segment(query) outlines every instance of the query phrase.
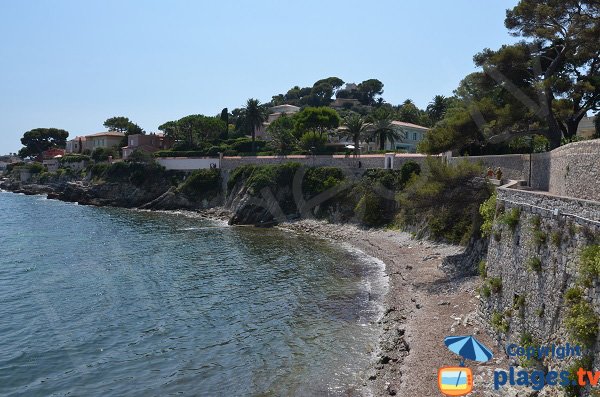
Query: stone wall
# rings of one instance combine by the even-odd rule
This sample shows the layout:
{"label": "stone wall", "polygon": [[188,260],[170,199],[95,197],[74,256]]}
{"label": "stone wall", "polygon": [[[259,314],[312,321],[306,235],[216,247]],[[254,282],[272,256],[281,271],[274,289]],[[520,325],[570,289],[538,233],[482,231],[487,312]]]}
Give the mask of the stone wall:
{"label": "stone wall", "polygon": [[574,143],[560,147],[551,152],[550,166],[549,171],[549,192],[556,194],[594,200],[600,200],[600,139],[596,139]]}
{"label": "stone wall", "polygon": [[[537,192],[532,192],[500,187],[498,193],[496,221],[490,238],[486,266],[487,273],[481,293],[481,315],[493,325],[501,343],[521,343],[520,338],[527,334],[533,337],[534,345],[573,342],[573,338],[563,324],[568,309],[563,297],[566,290],[578,284],[581,280],[579,269],[581,250],[587,246],[598,243],[600,232],[600,203]],[[600,283],[596,280],[591,288],[584,289],[585,299],[590,302],[596,313],[600,315]],[[521,211],[514,232],[508,225],[498,221],[501,213],[508,213],[515,207]],[[594,361],[600,362],[599,342],[596,338]],[[551,368],[559,364],[563,370],[567,364],[555,360],[546,363]],[[533,257],[541,261],[541,267],[533,266]],[[493,283],[502,285],[496,292],[490,288]],[[499,327],[499,318],[507,328]]]}
{"label": "stone wall", "polygon": [[[225,170],[231,170],[240,166],[249,164],[256,165],[278,164],[290,162],[296,162],[306,166],[327,166],[343,168],[359,168],[359,160],[360,162],[360,168],[366,169],[371,168],[384,168],[385,162],[384,154],[380,155],[362,155],[358,158],[341,156],[336,155],[330,156],[319,155],[315,156],[289,155],[291,156],[264,156],[256,157],[252,156],[244,157],[224,157],[221,163],[221,168]],[[427,156],[423,155],[415,155],[405,154],[403,155],[396,155],[394,162],[394,168],[399,169],[405,162],[412,161],[422,164]]]}
{"label": "stone wall", "polygon": [[528,181],[531,175],[531,186],[535,189],[559,195],[591,200],[600,200],[600,143],[600,139],[572,143],[558,148],[548,153],[538,153],[531,155],[531,168],[530,166],[530,154],[497,155],[462,157],[452,157],[450,162],[457,162],[463,159],[475,163],[481,163],[484,167],[501,168],[503,173],[503,178]]}

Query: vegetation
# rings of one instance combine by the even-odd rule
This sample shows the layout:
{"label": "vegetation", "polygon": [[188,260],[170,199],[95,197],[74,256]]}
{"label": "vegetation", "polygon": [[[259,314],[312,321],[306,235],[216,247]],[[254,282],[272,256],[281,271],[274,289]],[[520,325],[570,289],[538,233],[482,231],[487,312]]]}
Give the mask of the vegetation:
{"label": "vegetation", "polygon": [[514,233],[519,223],[520,219],[520,209],[517,207],[513,207],[510,211],[506,212],[502,215],[499,218],[499,222],[508,226],[510,230]]}
{"label": "vegetation", "polygon": [[88,171],[93,179],[109,182],[121,182],[130,183],[136,186],[140,187],[147,184],[165,183],[169,177],[174,175],[176,172],[169,171],[165,171],[164,167],[154,163],[146,164],[140,163],[116,162],[112,164],[101,163],[88,166]]}
{"label": "vegetation", "polygon": [[69,134],[67,131],[61,129],[51,128],[36,128],[26,132],[21,139],[21,143],[25,146],[18,153],[19,157],[24,158],[32,158],[38,156],[43,152],[51,148],[64,148],[66,144],[66,140]]}
{"label": "vegetation", "polygon": [[492,188],[486,184],[473,184],[473,177],[481,175],[482,169],[477,165],[464,161],[454,165],[445,164],[438,159],[427,158],[427,171],[411,179],[398,197],[400,208],[397,222],[406,227],[419,227],[418,237],[429,235],[431,239],[466,244],[471,237],[479,234],[480,226],[483,221],[479,212],[480,205],[492,195]]}
{"label": "vegetation", "polygon": [[494,192],[488,199],[481,204],[479,208],[479,212],[482,218],[483,222],[480,228],[482,237],[488,237],[492,232],[496,212],[497,192]]}
{"label": "vegetation", "polygon": [[558,248],[561,246],[562,240],[562,232],[560,231],[553,231],[550,236],[550,240],[553,245]]}
{"label": "vegetation", "polygon": [[594,280],[597,280],[600,275],[600,245],[592,245],[584,248],[580,255],[580,273],[582,282],[586,286],[591,286]]}
{"label": "vegetation", "polygon": [[[588,1],[555,3],[549,0],[521,0],[515,7],[507,11],[505,24],[510,33],[522,37],[523,41],[503,46],[497,50],[485,49],[474,57],[475,64],[483,69],[465,77],[455,91],[455,98],[447,107],[443,117],[427,135],[422,147],[428,153],[438,153],[447,150],[455,150],[473,155],[486,153],[491,154],[512,151],[510,140],[534,136],[543,137],[549,149],[560,146],[562,136],[570,140],[575,136],[578,124],[588,111],[598,110],[598,102],[600,98],[600,82],[597,78],[600,61],[597,34],[600,24],[600,8],[596,2]],[[534,142],[530,145],[546,148]],[[533,98],[540,98],[538,103]]]}
{"label": "vegetation", "polygon": [[508,332],[509,327],[509,323],[505,317],[505,314],[501,312],[496,311],[492,313],[491,324],[493,328],[500,332],[504,333]]}
{"label": "vegetation", "polygon": [[487,277],[487,264],[485,260],[481,260],[478,265],[478,273],[481,278],[484,279]]}
{"label": "vegetation", "polygon": [[221,185],[220,170],[216,169],[201,169],[195,171],[189,176],[185,180],[178,188],[178,190],[191,197],[205,193],[218,193]]}
{"label": "vegetation", "polygon": [[99,162],[108,161],[110,158],[115,159],[117,158],[117,153],[115,149],[111,148],[106,148],[101,147],[94,149],[95,150],[91,153],[91,157],[95,162]]}
{"label": "vegetation", "polygon": [[542,263],[540,258],[538,257],[531,257],[525,263],[528,270],[536,272],[540,272],[542,269]]}
{"label": "vegetation", "polygon": [[488,281],[490,288],[493,293],[497,293],[501,292],[502,288],[502,279],[499,277],[493,277],[488,280]]}

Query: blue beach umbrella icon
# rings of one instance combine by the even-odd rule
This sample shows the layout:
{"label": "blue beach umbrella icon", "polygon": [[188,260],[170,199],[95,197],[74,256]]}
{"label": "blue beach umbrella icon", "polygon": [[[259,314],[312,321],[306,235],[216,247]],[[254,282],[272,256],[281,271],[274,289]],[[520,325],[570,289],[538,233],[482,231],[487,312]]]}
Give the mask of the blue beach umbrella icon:
{"label": "blue beach umbrella icon", "polygon": [[485,362],[491,359],[493,356],[492,352],[484,345],[472,336],[449,336],[444,339],[444,342],[448,349],[462,357],[460,366],[464,366],[464,361],[468,359],[474,361]]}

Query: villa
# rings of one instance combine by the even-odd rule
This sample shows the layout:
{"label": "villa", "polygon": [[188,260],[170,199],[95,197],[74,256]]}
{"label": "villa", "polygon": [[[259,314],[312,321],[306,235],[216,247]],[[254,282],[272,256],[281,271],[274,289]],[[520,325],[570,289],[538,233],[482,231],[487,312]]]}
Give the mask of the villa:
{"label": "villa", "polygon": [[127,159],[134,151],[139,150],[147,153],[151,153],[170,148],[172,144],[171,140],[165,137],[163,133],[152,133],[147,135],[143,134],[136,134],[128,136],[128,145],[122,148],[122,153],[123,159]]}
{"label": "villa", "polygon": [[86,150],[92,151],[98,148],[110,148],[119,147],[125,134],[121,132],[113,131],[108,131],[104,132],[101,132],[84,136],[78,136],[71,140],[67,141],[66,146],[66,153],[80,153]]}

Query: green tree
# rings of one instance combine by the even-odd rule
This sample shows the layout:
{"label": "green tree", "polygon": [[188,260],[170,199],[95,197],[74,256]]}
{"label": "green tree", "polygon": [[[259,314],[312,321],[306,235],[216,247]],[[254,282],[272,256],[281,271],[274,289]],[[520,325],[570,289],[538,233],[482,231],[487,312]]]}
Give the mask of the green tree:
{"label": "green tree", "polygon": [[600,113],[599,113],[597,114],[596,114],[594,122],[595,128],[595,133],[594,138],[596,139],[600,138]]}
{"label": "green tree", "polygon": [[418,124],[420,120],[420,111],[413,102],[412,100],[408,99],[403,102],[403,103],[400,107],[398,114],[400,122],[401,121],[416,124]]}
{"label": "green tree", "polygon": [[447,109],[448,103],[448,98],[442,95],[436,95],[431,102],[427,106],[426,110],[432,122],[435,123],[441,120],[444,116]]}
{"label": "green tree", "polygon": [[[552,148],[559,146],[563,136],[568,139],[575,136],[579,123],[588,111],[600,109],[600,23],[600,3],[596,0],[570,0],[566,1],[546,0],[521,0],[514,8],[507,11],[505,25],[514,36],[519,36],[530,40],[511,46],[505,46],[496,52],[487,50],[475,57],[477,63],[500,84],[504,84],[515,96],[527,95],[520,99],[544,122],[547,129],[544,134],[549,140]],[[512,85],[515,70],[522,73],[529,83],[534,95],[514,90]],[[523,53],[525,57],[517,62],[510,62],[515,48]],[[537,104],[531,98],[542,98]],[[517,79],[516,83],[517,87],[521,81]]]}
{"label": "green tree", "polygon": [[376,103],[375,97],[382,95],[383,91],[383,83],[376,79],[369,79],[359,83],[357,89],[358,95],[358,99],[362,104],[367,105],[375,105]]}
{"label": "green tree", "polygon": [[51,148],[64,148],[69,134],[68,132],[62,129],[50,128],[36,128],[26,132],[21,139],[21,142],[25,147],[19,150],[18,156],[22,158],[39,156],[42,152]]}
{"label": "green tree", "polygon": [[225,124],[219,117],[211,117],[197,114],[183,117],[176,122],[176,130],[179,137],[184,139],[187,147],[192,148],[196,146],[198,142],[203,142],[217,138],[224,129]]}
{"label": "green tree", "polygon": [[250,130],[252,141],[252,152],[255,152],[255,147],[256,131],[260,129],[267,118],[266,109],[261,105],[260,101],[256,99],[249,98],[246,103],[244,118],[245,124]]}
{"label": "green tree", "polygon": [[356,156],[360,153],[360,148],[359,148],[361,140],[365,139],[371,132],[368,125],[363,117],[357,114],[353,113],[345,117],[340,133],[343,136],[349,137],[353,141],[354,145],[354,150]]}
{"label": "green tree", "polygon": [[267,128],[267,132],[271,140],[269,143],[272,148],[279,154],[287,154],[297,148],[298,140],[294,134],[294,122],[292,117],[289,117],[284,114],[271,123]]}
{"label": "green tree", "polygon": [[166,137],[174,141],[180,139],[180,135],[178,130],[177,127],[177,122],[175,121],[169,121],[165,123],[164,123],[157,128],[164,133],[165,137]]}
{"label": "green tree", "polygon": [[220,118],[225,124],[225,128],[221,134],[220,137],[222,139],[227,139],[228,135],[229,123],[229,117],[228,108],[223,108],[220,114]]}
{"label": "green tree", "polygon": [[392,122],[393,120],[391,110],[381,107],[373,112],[370,117],[372,135],[379,141],[379,150],[385,150],[385,141],[389,140],[393,144],[397,141],[407,138],[405,132],[394,127]]}
{"label": "green tree", "polygon": [[338,114],[334,109],[327,107],[307,107],[295,115],[295,128],[298,135],[302,135],[307,132],[311,131],[317,133],[321,138],[328,132],[340,126],[340,118]]}
{"label": "green tree", "polygon": [[103,124],[104,127],[112,131],[122,132],[125,133],[128,129],[131,123],[128,117],[121,116],[116,116],[107,119]]}

